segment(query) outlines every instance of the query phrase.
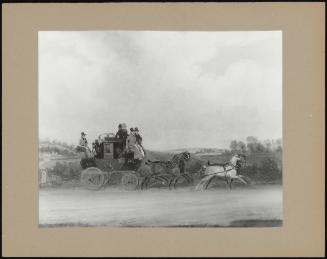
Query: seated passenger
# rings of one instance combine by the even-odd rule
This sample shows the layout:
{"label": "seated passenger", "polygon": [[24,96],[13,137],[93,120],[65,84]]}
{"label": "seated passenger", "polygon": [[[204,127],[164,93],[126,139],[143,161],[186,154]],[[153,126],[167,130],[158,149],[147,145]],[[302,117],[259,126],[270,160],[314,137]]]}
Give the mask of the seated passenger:
{"label": "seated passenger", "polygon": [[139,135],[139,131],[137,127],[134,128],[134,129],[136,140],[140,147],[141,147],[145,156],[146,152],[142,144],[142,138],[140,134]]}
{"label": "seated passenger", "polygon": [[134,159],[141,160],[143,159],[144,155],[143,149],[141,147],[137,142],[137,138],[136,138],[134,129],[132,127],[130,130],[130,134],[127,138],[126,141],[126,145],[127,153],[132,152],[134,153]]}
{"label": "seated passenger", "polygon": [[130,128],[130,133],[126,139],[126,147],[127,149],[131,149],[137,142],[134,132],[134,129],[132,128]]}

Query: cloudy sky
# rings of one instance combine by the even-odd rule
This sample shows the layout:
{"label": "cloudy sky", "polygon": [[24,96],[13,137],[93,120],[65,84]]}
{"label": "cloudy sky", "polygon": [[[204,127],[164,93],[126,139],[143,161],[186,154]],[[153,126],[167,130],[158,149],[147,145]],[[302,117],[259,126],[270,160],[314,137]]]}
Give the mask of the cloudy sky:
{"label": "cloudy sky", "polygon": [[193,147],[206,147],[227,148],[231,140],[244,140],[248,136],[256,136],[261,139],[282,137],[282,33],[278,31],[252,32],[163,32],[141,31],[87,31],[83,32],[39,32],[39,135],[41,139],[50,138],[77,144],[81,131],[87,132],[90,143],[102,132],[116,132],[118,124],[124,122],[130,127],[136,126],[141,130],[146,148],[160,150]]}

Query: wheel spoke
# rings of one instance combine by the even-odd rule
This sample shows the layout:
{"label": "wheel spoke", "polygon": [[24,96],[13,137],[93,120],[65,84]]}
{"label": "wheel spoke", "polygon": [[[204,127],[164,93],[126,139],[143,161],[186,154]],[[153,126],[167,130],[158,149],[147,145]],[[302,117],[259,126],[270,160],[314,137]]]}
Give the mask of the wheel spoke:
{"label": "wheel spoke", "polygon": [[136,173],[127,173],[122,176],[121,183],[124,189],[129,190],[135,190],[138,186],[139,182],[138,175],[137,177]]}
{"label": "wheel spoke", "polygon": [[81,179],[82,183],[87,189],[96,190],[100,189],[103,185],[105,181],[105,174],[99,169],[94,167],[90,167],[90,168],[85,169],[82,173]]}

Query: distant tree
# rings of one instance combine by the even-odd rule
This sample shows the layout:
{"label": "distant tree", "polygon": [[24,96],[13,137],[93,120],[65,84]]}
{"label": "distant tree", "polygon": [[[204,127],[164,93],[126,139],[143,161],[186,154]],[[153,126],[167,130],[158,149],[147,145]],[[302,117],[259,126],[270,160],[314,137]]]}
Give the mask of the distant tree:
{"label": "distant tree", "polygon": [[59,144],[59,141],[57,139],[53,139],[51,143],[55,145]]}
{"label": "distant tree", "polygon": [[222,152],[223,155],[231,155],[232,151],[231,153],[231,150],[227,149],[224,149]]}
{"label": "distant tree", "polygon": [[247,149],[251,152],[249,153],[261,152],[265,152],[267,150],[264,145],[264,144],[261,143],[257,138],[253,136],[250,136],[246,138],[247,144]]}
{"label": "distant tree", "polygon": [[234,152],[237,150],[237,142],[238,141],[234,140],[232,141],[231,141],[230,145],[230,149],[233,153]]}
{"label": "distant tree", "polygon": [[246,151],[246,144],[244,142],[240,141],[238,141],[237,145],[237,149],[243,153],[247,152]]}
{"label": "distant tree", "polygon": [[258,142],[255,147],[255,151],[258,152],[264,152],[266,150],[263,144],[259,142]]}
{"label": "distant tree", "polygon": [[281,140],[280,138],[276,140],[276,151],[282,151],[282,138]]}
{"label": "distant tree", "polygon": [[246,139],[247,143],[247,149],[252,153],[254,153],[255,152],[257,148],[256,149],[258,141],[256,137],[250,136],[249,135]]}
{"label": "distant tree", "polygon": [[267,139],[265,140],[264,140],[263,144],[265,148],[265,149],[267,152],[271,152],[272,150],[273,145],[272,147],[272,141],[268,139]]}
{"label": "distant tree", "polygon": [[261,176],[262,179],[267,181],[272,180],[276,180],[281,177],[279,176],[281,175],[276,161],[275,160],[270,158],[267,158],[261,162],[259,169]]}
{"label": "distant tree", "polygon": [[246,167],[241,168],[241,174],[242,174],[249,177],[253,180],[259,179],[258,178],[258,167],[256,163],[248,165],[244,166]]}
{"label": "distant tree", "polygon": [[230,147],[230,151],[233,153],[239,152],[244,153],[246,152],[246,146],[244,142],[240,141],[233,140],[232,142],[231,140]]}
{"label": "distant tree", "polygon": [[258,141],[258,139],[256,137],[252,136],[248,136],[246,139],[247,143],[257,143]]}

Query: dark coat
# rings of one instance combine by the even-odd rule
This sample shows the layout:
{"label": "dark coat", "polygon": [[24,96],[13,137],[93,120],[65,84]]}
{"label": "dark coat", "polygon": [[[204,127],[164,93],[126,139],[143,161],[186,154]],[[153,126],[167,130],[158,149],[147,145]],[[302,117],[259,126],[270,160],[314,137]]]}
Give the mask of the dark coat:
{"label": "dark coat", "polygon": [[119,129],[115,136],[115,138],[119,139],[126,140],[126,139],[128,135],[128,134],[127,130],[121,129]]}

